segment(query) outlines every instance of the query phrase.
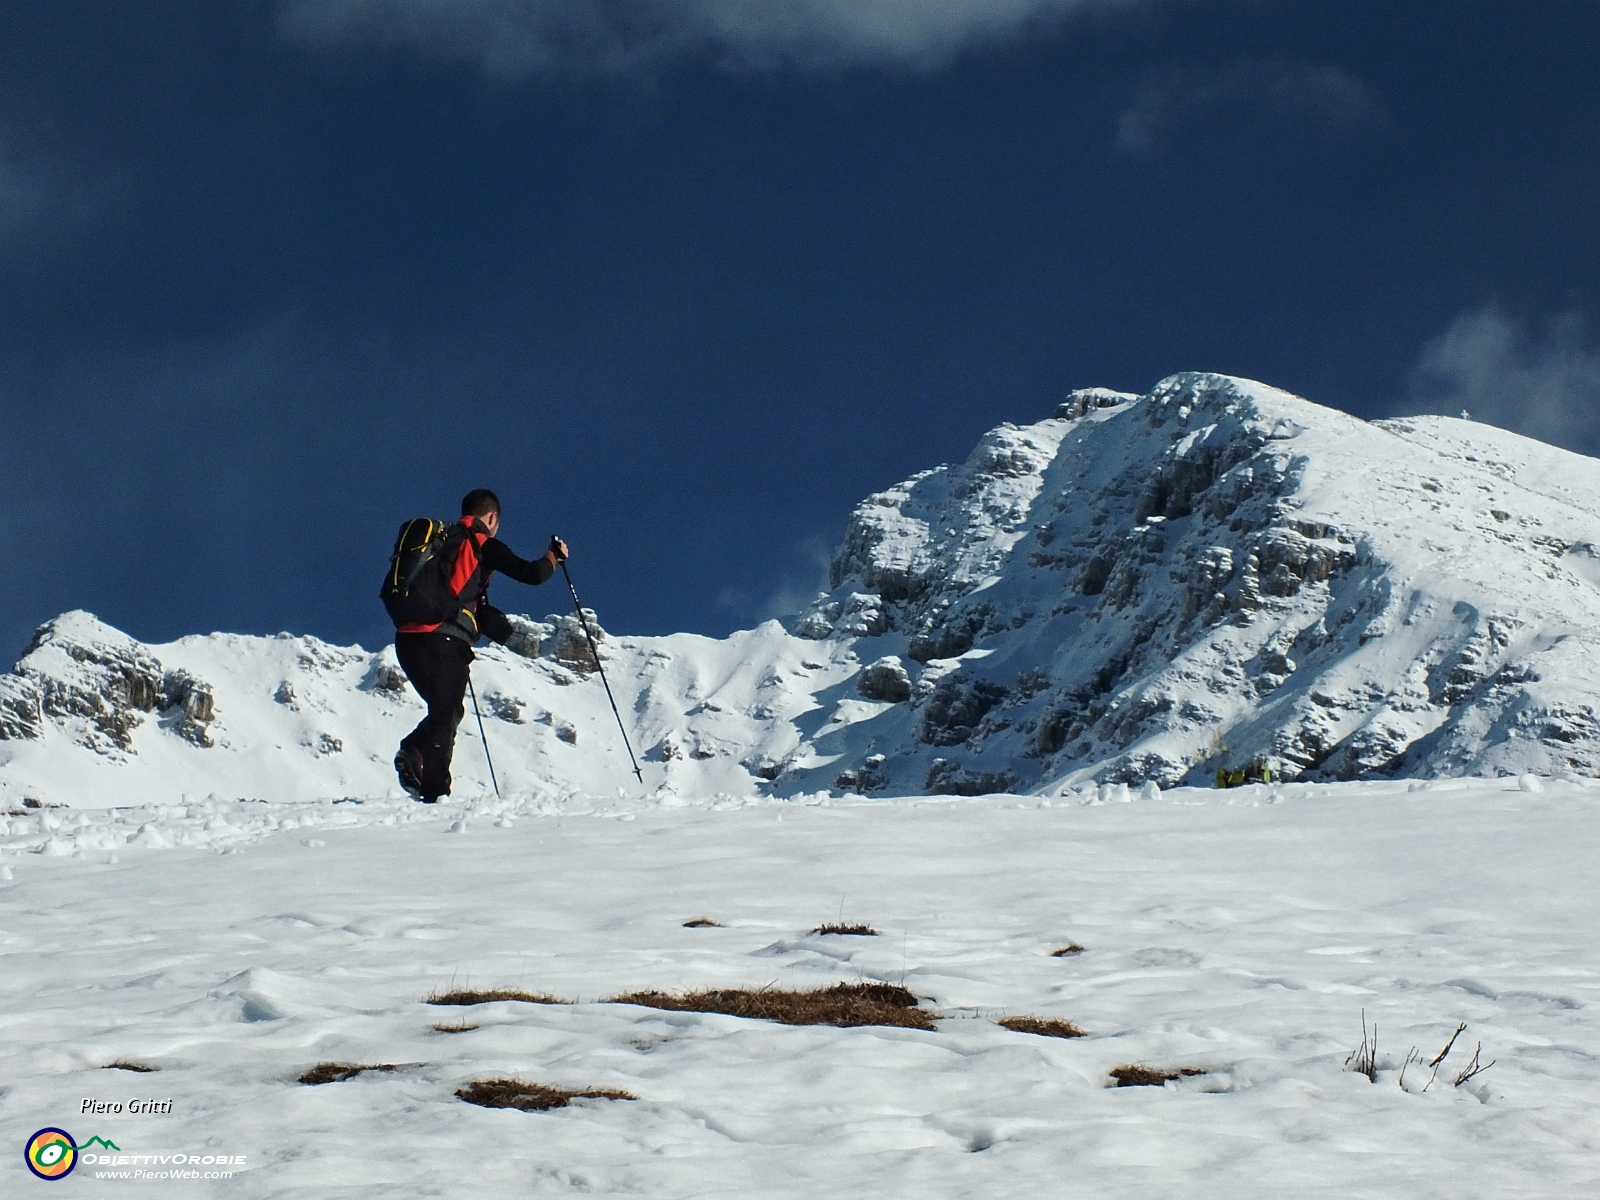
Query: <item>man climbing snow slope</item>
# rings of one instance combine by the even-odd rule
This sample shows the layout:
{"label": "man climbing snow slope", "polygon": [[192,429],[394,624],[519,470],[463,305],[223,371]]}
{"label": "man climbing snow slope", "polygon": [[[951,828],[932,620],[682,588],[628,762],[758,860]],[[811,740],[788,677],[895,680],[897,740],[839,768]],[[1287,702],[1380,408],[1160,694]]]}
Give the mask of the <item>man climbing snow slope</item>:
{"label": "man climbing snow slope", "polygon": [[477,488],[463,497],[459,532],[450,530],[448,589],[455,598],[454,615],[436,624],[408,623],[397,626],[395,646],[399,663],[428,708],[427,715],[402,742],[394,762],[401,785],[415,798],[430,805],[451,791],[450,769],[456,730],[464,715],[464,698],[468,686],[473,644],[481,635],[503,645],[513,632],[506,615],[488,603],[487,588],[494,571],[531,586],[546,582],[569,553],[561,539],[553,537],[545,555],[534,561],[523,560],[497,538],[500,521],[500,501],[493,491]]}

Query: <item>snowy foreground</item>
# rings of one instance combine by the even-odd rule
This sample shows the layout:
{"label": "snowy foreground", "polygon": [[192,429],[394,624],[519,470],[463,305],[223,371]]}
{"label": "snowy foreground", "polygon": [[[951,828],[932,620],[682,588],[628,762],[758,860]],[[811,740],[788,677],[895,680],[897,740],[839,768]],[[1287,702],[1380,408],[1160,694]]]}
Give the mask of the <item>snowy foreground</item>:
{"label": "snowy foreground", "polygon": [[[656,801],[558,796],[424,808],[391,800],[293,806],[216,801],[138,810],[51,810],[7,818],[0,839],[0,1142],[0,1195],[35,1193],[19,1152],[30,1133],[51,1124],[135,1154],[245,1155],[232,1180],[147,1183],[144,1194],[236,1197],[630,1195],[686,1197],[1573,1196],[1600,1194],[1600,942],[1592,882],[1600,823],[1600,784],[1530,778],[1129,793],[1114,787],[1057,798],[729,800],[664,808]],[[623,990],[901,979],[943,1017],[936,1031],[797,1027],[604,1003]],[[567,1087],[625,1089],[640,1097],[535,1113],[472,1107],[453,1096],[467,1081],[509,1075]],[[438,1008],[423,999],[443,986],[527,988],[578,1002]],[[1207,1071],[1164,1087],[1108,1088],[1108,1071],[1128,1063]],[[401,1064],[402,1070],[313,1087],[295,1079],[319,1060]],[[994,1023],[1005,1014],[1071,1018],[1090,1035],[1067,1041],[1011,1032]],[[1364,1011],[1379,1030],[1377,1083],[1345,1069]],[[1469,1025],[1429,1089],[1427,1068],[1398,1075],[1409,1046],[1436,1055],[1459,1021]],[[170,1115],[83,1115],[83,1099],[172,1101]],[[879,937],[816,936],[809,929],[838,919],[871,923]],[[1488,1072],[1458,1088],[1450,1083],[1480,1041]],[[117,1188],[81,1164],[59,1192]],[[119,1059],[160,1068],[149,1075],[101,1069]]]}

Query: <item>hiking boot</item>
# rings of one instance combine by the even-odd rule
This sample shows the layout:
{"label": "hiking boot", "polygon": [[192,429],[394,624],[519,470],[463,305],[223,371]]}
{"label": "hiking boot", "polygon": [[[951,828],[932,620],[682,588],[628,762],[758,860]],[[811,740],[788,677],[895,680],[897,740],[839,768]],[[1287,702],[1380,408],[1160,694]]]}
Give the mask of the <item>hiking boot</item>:
{"label": "hiking boot", "polygon": [[421,753],[414,748],[402,746],[394,758],[394,765],[398,779],[403,789],[414,799],[431,804],[436,799],[425,796],[422,781],[424,763]]}

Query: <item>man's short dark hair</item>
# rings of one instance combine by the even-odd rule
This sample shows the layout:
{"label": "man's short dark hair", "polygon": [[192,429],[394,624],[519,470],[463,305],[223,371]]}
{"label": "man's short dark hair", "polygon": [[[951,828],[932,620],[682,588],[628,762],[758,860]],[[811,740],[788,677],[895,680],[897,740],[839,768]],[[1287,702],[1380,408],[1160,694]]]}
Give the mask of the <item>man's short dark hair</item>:
{"label": "man's short dark hair", "polygon": [[480,488],[469,492],[463,499],[461,505],[461,516],[485,517],[500,512],[500,501],[495,493],[487,489]]}

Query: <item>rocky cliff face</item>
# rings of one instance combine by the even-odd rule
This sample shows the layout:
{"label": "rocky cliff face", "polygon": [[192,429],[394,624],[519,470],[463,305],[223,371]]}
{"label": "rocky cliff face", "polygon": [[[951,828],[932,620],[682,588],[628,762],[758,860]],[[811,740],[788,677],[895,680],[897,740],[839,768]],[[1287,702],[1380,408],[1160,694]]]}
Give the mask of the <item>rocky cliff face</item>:
{"label": "rocky cliff face", "polygon": [[1531,769],[1593,772],[1600,764],[1594,655],[1600,634],[1600,592],[1595,588],[1600,482],[1592,461],[1494,429],[1435,417],[1369,424],[1249,381],[1189,373],[1165,381],[1144,398],[1097,391],[1073,394],[1051,421],[991,431],[964,465],[927,472],[860,505],[833,568],[833,589],[796,622],[796,632],[821,638],[899,638],[916,673],[907,741],[876,770],[887,786],[950,791],[1044,786],[1063,778],[1206,781],[1218,767],[1265,759],[1285,777],[1337,778]]}
{"label": "rocky cliff face", "polygon": [[[1219,768],[1264,763],[1280,776],[1319,779],[1600,770],[1600,473],[1595,462],[1489,427],[1432,416],[1370,424],[1250,381],[1186,373],[1139,397],[1097,389],[1072,394],[1048,420],[990,431],[965,463],[926,471],[861,503],[832,567],[831,589],[793,619],[720,639],[604,637],[600,654],[656,795],[847,790],[886,795],[1056,789],[1084,784],[1208,782]],[[0,677],[0,794],[71,797],[133,787],[242,795],[359,795],[390,789],[393,745],[422,711],[391,657],[303,638],[205,637],[146,647],[80,613],[47,624],[11,675]],[[610,790],[630,776],[584,633],[574,617],[518,618],[510,646],[482,648],[474,673],[501,779],[513,788]],[[469,717],[456,758],[463,787],[487,786]]]}
{"label": "rocky cliff face", "polygon": [[215,743],[210,729],[216,714],[211,686],[181,669],[168,670],[138,642],[104,626],[69,614],[41,626],[11,675],[0,678],[0,739],[41,739],[47,721],[67,730],[78,745],[111,758],[131,751],[133,730],[149,719],[195,746],[210,747]]}

